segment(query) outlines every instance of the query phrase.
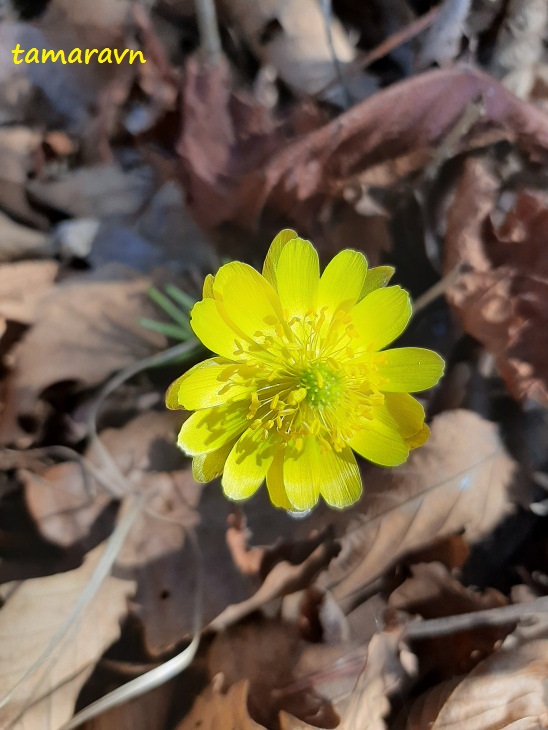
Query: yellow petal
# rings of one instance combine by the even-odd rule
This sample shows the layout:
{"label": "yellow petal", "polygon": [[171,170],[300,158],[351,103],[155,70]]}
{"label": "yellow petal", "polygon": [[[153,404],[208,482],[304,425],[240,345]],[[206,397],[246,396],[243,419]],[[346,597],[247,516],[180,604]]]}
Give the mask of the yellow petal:
{"label": "yellow petal", "polygon": [[212,452],[204,454],[200,454],[193,457],[192,464],[192,471],[193,477],[197,482],[204,483],[208,482],[218,477],[222,474],[226,460],[235,442],[231,440],[218,449]]}
{"label": "yellow petal", "polygon": [[359,298],[360,300],[375,290],[386,286],[395,272],[394,267],[388,266],[379,266],[368,270]]}
{"label": "yellow petal", "polygon": [[404,330],[411,316],[411,304],[408,293],[398,286],[393,286],[387,288],[377,289],[360,301],[350,312],[353,323],[359,336],[355,346],[356,354],[363,352],[380,350],[385,347],[398,337]]}
{"label": "yellow petal", "polygon": [[184,423],[179,433],[178,444],[190,457],[198,454],[213,452],[244,431],[248,425],[246,417],[249,403],[246,401],[200,410],[192,414]]}
{"label": "yellow petal", "polygon": [[236,331],[241,331],[251,338],[255,337],[260,333],[270,333],[275,332],[275,324],[281,320],[281,310],[279,300],[275,291],[265,278],[249,265],[239,262],[231,262],[221,267],[215,277],[213,287],[214,295],[222,300],[222,306],[220,310],[235,327]]}
{"label": "yellow petal", "polygon": [[273,287],[277,290],[276,271],[279,258],[282,250],[288,241],[292,240],[298,237],[296,232],[290,229],[284,229],[273,239],[265,258],[262,274]]}
{"label": "yellow petal", "polygon": [[259,428],[254,430],[248,429],[240,438],[232,449],[225,463],[222,480],[222,484],[225,495],[231,500],[243,500],[252,496],[264,480],[278,448],[278,444],[272,440],[264,440],[263,435],[263,429]]}
{"label": "yellow petal", "polygon": [[397,348],[384,351],[373,356],[372,363],[378,367],[377,373],[382,380],[379,387],[382,392],[417,392],[430,388],[436,384],[443,373],[444,367],[444,361],[436,352],[421,348]]}
{"label": "yellow petal", "polygon": [[385,466],[396,466],[405,462],[408,458],[409,448],[400,434],[377,420],[373,420],[350,440],[349,445],[358,453],[365,458],[374,463]]}
{"label": "yellow petal", "polygon": [[238,384],[230,384],[227,366],[231,364],[221,359],[211,358],[200,363],[190,369],[173,383],[168,390],[166,397],[166,402],[169,408],[175,409],[180,408],[191,410],[215,406],[250,394],[249,387]]}
{"label": "yellow petal", "polygon": [[287,312],[289,318],[296,316],[302,316],[311,309],[316,308],[319,284],[319,260],[317,252],[309,241],[297,238],[286,243],[280,254],[276,270],[277,288],[283,312]]}
{"label": "yellow petal", "polygon": [[413,437],[421,431],[424,423],[425,414],[423,406],[414,398],[407,393],[386,393],[384,405],[374,409],[374,418],[381,420],[383,424],[396,431],[405,439]]}
{"label": "yellow petal", "polygon": [[423,424],[421,430],[416,434],[412,437],[405,439],[407,444],[411,450],[419,447],[423,445],[429,439],[430,435],[430,431],[429,427],[425,424]]}
{"label": "yellow petal", "polygon": [[331,313],[341,309],[348,311],[358,300],[366,279],[367,271],[367,260],[362,253],[352,250],[342,250],[329,263],[321,276],[318,297],[318,309],[326,305]]}
{"label": "yellow petal", "polygon": [[349,448],[345,448],[342,452],[338,453],[331,449],[325,450],[315,437],[311,436],[304,439],[302,450],[298,451],[293,447],[286,453],[283,470],[283,477],[288,498],[295,509],[303,511],[311,508],[317,503],[320,493],[328,504],[341,509],[350,505],[359,499],[362,489],[361,480],[355,459]]}
{"label": "yellow petal", "polygon": [[195,304],[191,312],[191,326],[197,337],[209,350],[229,359],[236,359],[238,336],[233,327],[231,327],[221,313],[217,302],[212,298],[207,298]]}
{"label": "yellow petal", "polygon": [[296,509],[289,500],[287,495],[283,478],[283,470],[284,454],[283,450],[278,449],[271,464],[266,476],[266,483],[270,499],[272,503],[275,507],[287,510],[291,510]]}

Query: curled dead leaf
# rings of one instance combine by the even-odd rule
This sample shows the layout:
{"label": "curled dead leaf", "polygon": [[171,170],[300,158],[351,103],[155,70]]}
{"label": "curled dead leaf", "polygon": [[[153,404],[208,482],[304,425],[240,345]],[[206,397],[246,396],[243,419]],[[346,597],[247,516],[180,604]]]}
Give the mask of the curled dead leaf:
{"label": "curled dead leaf", "polygon": [[548,356],[539,333],[548,329],[548,283],[545,239],[548,229],[548,198],[543,191],[528,189],[499,191],[499,183],[494,174],[482,160],[468,159],[447,218],[446,253],[445,267],[448,271],[465,261],[468,267],[448,290],[448,300],[456,310],[465,330],[481,342],[496,358],[497,365],[511,392],[518,399],[530,398],[544,404],[548,403]]}
{"label": "curled dead leaf", "polygon": [[540,639],[523,644],[515,649],[503,648],[481,663],[471,672],[460,680],[452,680],[439,685],[416,702],[403,726],[404,730],[423,730],[426,726],[433,730],[513,730],[536,730],[548,726],[548,703],[546,691],[546,679],[548,672],[548,639]]}

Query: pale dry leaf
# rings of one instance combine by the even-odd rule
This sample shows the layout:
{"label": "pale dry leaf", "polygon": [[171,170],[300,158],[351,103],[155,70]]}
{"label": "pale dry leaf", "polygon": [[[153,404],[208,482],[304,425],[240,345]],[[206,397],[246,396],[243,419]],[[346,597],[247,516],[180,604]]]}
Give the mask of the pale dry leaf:
{"label": "pale dry leaf", "polygon": [[[95,479],[88,466],[74,462],[63,462],[38,471],[19,469],[18,476],[24,485],[26,505],[39,531],[46,540],[62,547],[67,547],[87,538],[92,524],[113,498],[111,492]],[[180,415],[167,411],[151,411],[138,416],[120,428],[107,428],[100,432],[101,442],[120,471],[133,486],[139,487],[144,474],[161,469],[180,469],[184,463],[183,456],[174,444],[175,435],[181,420]],[[83,456],[109,481],[105,473],[103,460],[91,443]]]}
{"label": "pale dry leaf", "polygon": [[247,707],[249,684],[248,680],[242,680],[228,689],[226,695],[222,691],[222,686],[224,682],[222,675],[217,675],[209,686],[195,701],[190,713],[177,725],[175,730],[222,730],[229,728],[241,730],[266,730],[264,726],[257,723],[250,717]]}
{"label": "pale dry leaf", "polygon": [[[72,716],[78,693],[103,653],[120,635],[120,623],[127,613],[127,599],[134,589],[133,581],[109,577],[103,584],[75,628],[36,673],[30,676],[15,692],[9,703],[0,710],[0,725],[6,730],[56,730]],[[7,692],[22,678],[29,667],[40,657],[69,616],[76,602],[90,579],[103,551],[102,545],[88,554],[81,568],[65,573],[25,581],[12,594],[0,611],[0,668],[3,690]]]}
{"label": "pale dry leaf", "polygon": [[105,219],[111,217],[118,220],[125,217],[131,217],[139,213],[154,191],[154,178],[149,168],[142,166],[126,172],[118,165],[113,163],[86,166],[67,172],[53,180],[34,180],[28,183],[27,188],[34,199],[42,205],[63,213],[73,218],[94,218]]}
{"label": "pale dry leaf", "polygon": [[[389,697],[396,692],[401,691],[403,684],[409,677],[400,660],[401,651],[409,653],[407,649],[401,645],[401,632],[396,631],[376,633],[369,642],[365,664],[349,697],[335,703],[335,709],[340,713],[340,722],[336,725],[337,730],[355,730],[360,727],[369,730],[386,730],[387,726],[384,719],[390,711]],[[280,715],[280,730],[311,730],[315,727],[282,711]]]}
{"label": "pale dry leaf", "polygon": [[3,263],[32,257],[39,258],[48,256],[52,254],[52,248],[50,236],[44,232],[29,228],[17,223],[0,211],[0,263]]}
{"label": "pale dry leaf", "polygon": [[6,322],[10,321],[24,325],[31,325],[38,314],[40,302],[51,289],[59,268],[55,261],[26,261],[9,264],[4,264],[0,269],[0,335],[5,327]]}
{"label": "pale dry leaf", "polygon": [[548,726],[548,700],[546,690],[546,678],[548,674],[548,639],[538,639],[510,649],[503,648],[482,662],[459,682],[454,680],[438,686],[424,697],[418,699],[408,716],[404,730],[423,730],[426,726],[432,730],[539,730]]}
{"label": "pale dry leaf", "polygon": [[548,4],[543,0],[510,0],[506,7],[504,22],[500,26],[490,67],[494,76],[501,79],[505,86],[521,98],[528,98],[535,82],[536,67],[542,56],[547,35],[548,19]]}
{"label": "pale dry leaf", "polygon": [[457,410],[439,415],[432,423],[432,435],[426,445],[412,453],[406,465],[390,470],[376,469],[368,472],[367,487],[359,509],[363,514],[351,523],[341,541],[341,551],[321,577],[321,581],[344,607],[359,592],[403,556],[440,538],[463,531],[467,540],[472,543],[486,536],[512,508],[507,491],[515,470],[514,463],[504,450],[495,425],[472,412]]}
{"label": "pale dry leaf", "polygon": [[[145,295],[151,281],[119,266],[111,265],[97,271],[72,277],[55,287],[43,301],[33,326],[11,352],[12,368],[6,382],[6,399],[0,419],[0,443],[30,444],[41,425],[37,419],[36,404],[44,390],[61,382],[69,383],[76,388],[93,387],[106,380],[111,374],[165,346],[165,338],[139,327],[139,317],[156,315],[154,308]],[[24,418],[30,419],[29,428],[23,429],[21,423]]]}
{"label": "pale dry leaf", "polygon": [[[345,70],[356,57],[356,50],[351,44],[342,25],[337,19],[325,17],[317,0],[264,0],[260,3],[250,0],[225,0],[226,11],[262,63],[273,66],[282,80],[301,95],[319,95],[324,99],[345,106],[345,88],[355,101],[371,95],[377,88],[377,82],[373,77],[362,73],[345,76]],[[340,85],[339,72],[328,40],[327,23],[329,24],[333,47],[344,82],[344,88]]]}

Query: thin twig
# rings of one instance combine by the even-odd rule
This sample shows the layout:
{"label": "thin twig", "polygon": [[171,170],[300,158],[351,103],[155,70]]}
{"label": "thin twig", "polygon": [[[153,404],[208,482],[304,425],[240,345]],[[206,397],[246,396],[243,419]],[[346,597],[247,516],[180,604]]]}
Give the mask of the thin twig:
{"label": "thin twig", "polygon": [[413,314],[415,315],[444,293],[454,284],[465,267],[464,263],[460,262],[445,276],[420,296],[416,300],[413,305]]}
{"label": "thin twig", "polygon": [[486,626],[497,626],[517,622],[526,616],[534,616],[548,611],[548,595],[537,599],[529,603],[515,604],[507,606],[447,617],[414,622],[408,625],[404,631],[404,639],[422,639],[448,635],[463,631]]}
{"label": "thin twig", "polygon": [[323,16],[328,46],[332,59],[337,79],[343,93],[345,106],[347,108],[351,107],[352,101],[351,96],[349,91],[333,41],[332,24],[333,17],[332,4],[331,0],[321,0],[320,5]]}
{"label": "thin twig", "polygon": [[[419,18],[387,38],[368,53],[352,62],[346,66],[345,73],[347,78],[364,70],[378,60],[387,55],[397,48],[418,35],[433,24],[440,11],[440,7],[436,6]],[[337,80],[332,80],[315,95],[321,95],[330,90],[337,82]]]}
{"label": "thin twig", "polygon": [[222,52],[222,46],[218,26],[214,0],[195,0],[195,7],[199,31],[201,47],[202,51],[208,60],[214,63],[217,62]]}

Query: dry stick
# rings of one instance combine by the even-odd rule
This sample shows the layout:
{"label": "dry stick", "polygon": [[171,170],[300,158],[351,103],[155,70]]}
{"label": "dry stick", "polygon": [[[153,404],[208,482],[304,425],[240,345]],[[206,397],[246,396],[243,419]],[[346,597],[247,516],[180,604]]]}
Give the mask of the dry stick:
{"label": "dry stick", "polygon": [[[404,43],[412,39],[433,24],[440,11],[440,5],[433,8],[424,15],[414,21],[404,28],[390,36],[382,42],[374,49],[362,57],[357,59],[347,66],[345,70],[347,78],[367,68],[373,63],[391,52]],[[331,89],[338,82],[335,80],[330,82],[316,94],[323,94]]]}
{"label": "dry stick", "polygon": [[222,46],[218,26],[214,0],[195,0],[195,7],[199,31],[201,48],[206,58],[212,62],[216,62],[222,54]]}
{"label": "dry stick", "polygon": [[466,265],[464,262],[459,262],[448,274],[441,279],[420,296],[416,300],[413,305],[413,315],[415,315],[444,293],[454,284],[464,269]]}
{"label": "dry stick", "polygon": [[442,618],[430,619],[409,624],[404,630],[404,639],[423,639],[447,635],[476,628],[488,626],[498,626],[519,621],[524,617],[548,612],[548,595],[528,603],[512,605]]}
{"label": "dry stick", "polygon": [[347,108],[351,106],[352,100],[345,78],[342,72],[341,65],[337,55],[333,41],[332,26],[333,13],[331,0],[321,0],[320,5],[321,11],[323,15],[328,46],[332,59],[336,75],[344,95],[344,101]]}

